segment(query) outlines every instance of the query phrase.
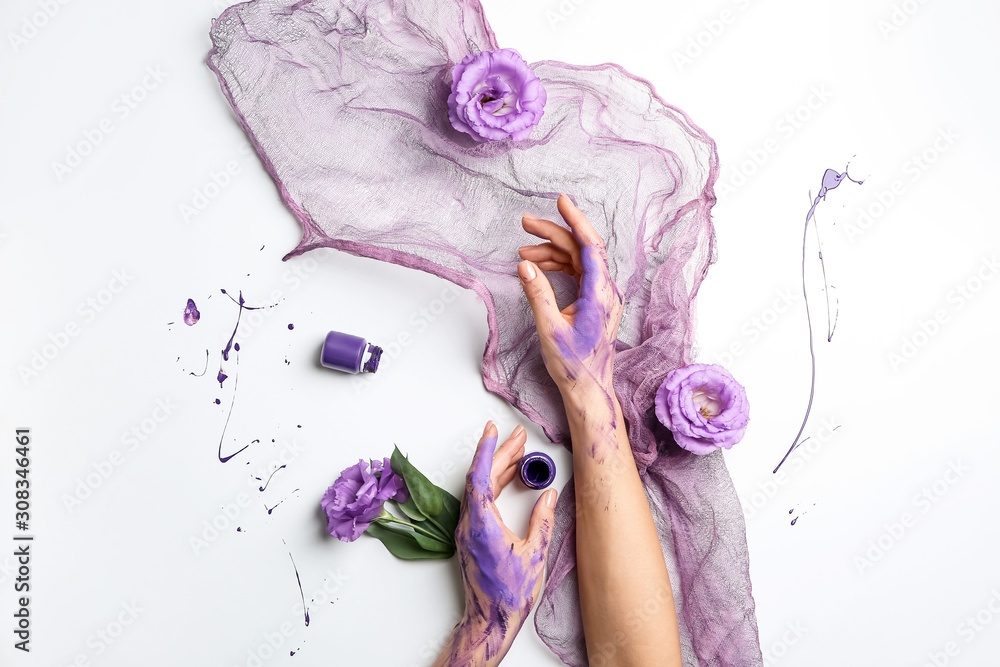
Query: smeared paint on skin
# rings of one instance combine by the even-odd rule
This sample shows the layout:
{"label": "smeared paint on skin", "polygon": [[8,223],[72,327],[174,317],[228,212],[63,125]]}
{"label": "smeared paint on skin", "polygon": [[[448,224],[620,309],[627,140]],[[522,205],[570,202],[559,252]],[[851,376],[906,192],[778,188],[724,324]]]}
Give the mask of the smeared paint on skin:
{"label": "smeared paint on skin", "polygon": [[[465,619],[457,626],[455,634],[459,639],[452,647],[448,665],[481,664],[482,660],[490,660],[503,653],[505,642],[517,633],[534,601],[532,595],[542,571],[541,563],[546,544],[526,563],[514,550],[514,545],[504,540],[503,529],[492,509],[494,497],[490,484],[490,474],[497,440],[496,436],[485,439],[470,475],[471,488],[456,537],[459,546],[460,566],[467,590]],[[474,581],[482,595],[470,592],[469,581]],[[513,627],[511,616],[517,614],[517,628]],[[473,623],[473,619],[486,623],[485,627]]]}
{"label": "smeared paint on skin", "polygon": [[[614,365],[615,341],[605,341],[609,315],[602,298],[602,290],[610,288],[603,282],[609,280],[604,269],[608,262],[601,252],[577,239],[580,243],[582,276],[580,280],[580,295],[573,305],[573,326],[568,337],[564,332],[557,331],[554,337],[563,359],[567,378],[575,383],[581,374],[589,376],[596,386],[604,389],[605,399],[611,415],[611,430],[617,429],[617,411],[614,406],[613,390],[609,390]],[[621,305],[623,296],[612,281],[610,286]],[[591,443],[590,451],[592,456],[598,456],[597,443]],[[608,441],[617,449],[617,440],[612,438]]]}
{"label": "smeared paint on skin", "polygon": [[186,306],[184,310],[183,319],[184,323],[189,326],[195,325],[200,320],[200,314],[193,299],[189,298],[188,297]]}
{"label": "smeared paint on skin", "polygon": [[[802,287],[807,319],[811,365],[810,393],[804,417],[797,434],[787,452],[771,473],[776,473],[800,443],[799,439],[804,431],[810,415],[815,395],[816,375],[816,358],[813,337],[813,329],[806,282],[807,237],[810,222],[814,222],[814,214],[820,202],[824,201],[828,192],[838,187],[845,179],[860,185],[863,181],[856,180],[850,177],[845,166],[845,171],[841,173],[829,168],[823,174],[821,187],[805,217],[803,237],[802,264]],[[832,339],[835,323],[830,323],[829,285],[826,284],[828,325],[828,342]],[[819,257],[823,269],[824,283],[826,280],[825,263],[822,254],[822,247],[820,244]],[[818,227],[814,224],[817,231],[818,239]]]}

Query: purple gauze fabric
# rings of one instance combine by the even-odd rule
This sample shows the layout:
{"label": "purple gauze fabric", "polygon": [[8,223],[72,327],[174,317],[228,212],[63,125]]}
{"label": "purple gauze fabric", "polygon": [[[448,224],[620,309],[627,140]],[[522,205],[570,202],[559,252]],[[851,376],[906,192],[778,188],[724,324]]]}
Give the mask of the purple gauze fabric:
{"label": "purple gauze fabric", "polygon": [[[543,365],[534,324],[515,273],[518,246],[536,242],[518,226],[524,211],[559,220],[553,200],[567,191],[606,240],[611,271],[626,298],[614,379],[674,587],[685,666],[761,666],[742,510],[720,452],[699,457],[679,449],[653,414],[654,394],[669,371],[689,363],[694,335],[693,299],[714,255],[714,232],[709,217],[718,166],[715,143],[680,110],[661,101],[649,83],[612,64],[583,67],[545,60],[531,64],[548,94],[544,116],[527,141],[478,143],[450,126],[447,109],[452,66],[470,53],[500,48],[477,0],[255,0],[228,8],[213,24],[208,62],[286,202],[302,225],[303,238],[291,256],[324,246],[427,271],[475,291],[486,303],[489,331],[482,366],[484,384],[540,425],[552,442],[570,444],[561,400]],[[568,665],[587,665],[575,569],[575,511],[572,479],[559,498],[547,580],[535,619],[537,634]],[[573,299],[575,286],[565,274],[549,274],[562,305]]]}

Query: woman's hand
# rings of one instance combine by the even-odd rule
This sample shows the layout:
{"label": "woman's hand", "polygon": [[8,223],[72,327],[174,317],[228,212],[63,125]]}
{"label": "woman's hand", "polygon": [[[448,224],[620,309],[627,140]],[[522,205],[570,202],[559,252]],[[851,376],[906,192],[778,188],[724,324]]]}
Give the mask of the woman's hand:
{"label": "woman's hand", "polygon": [[[518,274],[534,315],[546,368],[568,404],[574,396],[586,396],[596,392],[613,402],[612,374],[616,339],[623,308],[622,294],[610,276],[604,242],[582,213],[564,193],[558,198],[557,207],[570,229],[526,213],[521,223],[526,231],[547,240],[547,242],[520,248],[519,254],[523,260],[518,266]],[[560,312],[551,286],[542,271],[562,271],[576,278],[579,286],[579,298]]]}
{"label": "woman's hand", "polygon": [[465,588],[465,612],[437,660],[434,666],[497,665],[507,652],[541,591],[543,571],[552,530],[556,491],[550,490],[540,496],[532,512],[527,539],[522,539],[505,526],[494,501],[516,475],[518,462],[523,458],[526,433],[519,425],[507,440],[497,449],[498,434],[494,423],[488,422],[468,473],[460,518],[456,533],[457,552]]}

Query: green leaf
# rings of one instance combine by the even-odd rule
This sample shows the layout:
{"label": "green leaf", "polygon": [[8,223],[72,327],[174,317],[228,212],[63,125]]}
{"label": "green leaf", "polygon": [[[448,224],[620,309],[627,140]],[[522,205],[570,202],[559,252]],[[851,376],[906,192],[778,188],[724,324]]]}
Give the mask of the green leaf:
{"label": "green leaf", "polygon": [[442,559],[450,557],[455,552],[432,551],[422,548],[415,538],[415,534],[408,531],[398,532],[376,523],[371,523],[366,531],[370,535],[380,540],[390,553],[399,558],[409,560],[432,559]]}
{"label": "green leaf", "polygon": [[414,531],[413,535],[419,545],[427,551],[446,553],[449,557],[455,553],[455,547],[453,541],[449,544],[441,541],[437,539],[433,539]]}
{"label": "green leaf", "polygon": [[421,513],[426,517],[436,517],[443,509],[443,500],[441,490],[431,482],[405,458],[396,446],[391,458],[391,467],[394,472],[402,477],[406,485],[410,498]]}
{"label": "green leaf", "polygon": [[412,496],[404,503],[395,502],[397,505],[406,516],[412,520],[420,522],[426,521],[427,517],[422,513],[419,510],[414,503]]}
{"label": "green leaf", "polygon": [[461,505],[459,499],[446,490],[441,489],[443,504],[443,511],[434,518],[453,535],[459,521]]}

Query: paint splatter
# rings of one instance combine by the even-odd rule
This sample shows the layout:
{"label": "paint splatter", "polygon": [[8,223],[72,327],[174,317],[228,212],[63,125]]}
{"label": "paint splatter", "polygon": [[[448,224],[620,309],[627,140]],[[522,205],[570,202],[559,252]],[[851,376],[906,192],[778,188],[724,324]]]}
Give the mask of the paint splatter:
{"label": "paint splatter", "polygon": [[294,329],[294,325],[293,323],[289,323],[287,327],[289,331]]}
{"label": "paint splatter", "polygon": [[188,297],[186,306],[184,310],[183,319],[186,325],[191,326],[195,325],[200,320],[200,314],[193,299],[189,298]]}
{"label": "paint splatter", "polygon": [[[825,200],[827,193],[831,190],[836,188],[846,179],[858,184],[864,183],[849,177],[846,166],[843,174],[832,169],[827,169],[824,173],[820,189],[805,217],[803,237],[802,264],[802,288],[805,304],[809,337],[809,347],[811,359],[811,373],[810,392],[805,414],[800,428],[787,452],[772,472],[776,473],[794,450],[800,443],[799,439],[804,431],[810,415],[815,394],[816,376],[816,360],[813,336],[813,331],[806,279],[807,238],[810,222],[814,223],[819,245],[819,256],[825,283],[826,279],[825,262],[822,253],[822,246],[819,240],[819,232],[814,220],[815,211],[820,202]],[[827,301],[828,333],[827,339],[829,343],[832,339],[836,318],[831,324],[831,318],[829,296],[829,285],[825,285]]]}
{"label": "paint splatter", "polygon": [[292,562],[300,592],[300,598],[302,602],[305,626],[309,627],[310,621],[309,610],[304,600],[304,596],[302,588],[301,581],[298,571],[293,558],[289,551],[289,556]]}
{"label": "paint splatter", "polygon": [[[218,458],[221,463],[225,463],[249,447],[249,444],[227,456],[223,457],[222,452],[222,446],[231,416],[233,411],[238,385],[238,371],[234,378],[233,396],[225,424],[220,438],[218,450]],[[225,377],[220,370],[220,375],[224,380]],[[237,357],[237,368],[238,366],[238,355]]]}
{"label": "paint splatter", "polygon": [[202,372],[200,373],[189,372],[189,375],[197,377],[203,377],[207,371],[208,364],[209,360],[209,351],[210,350],[206,349],[206,357],[205,366]]}
{"label": "paint splatter", "polygon": [[[286,467],[285,463],[272,472],[265,483],[259,487],[259,491],[261,492],[265,491],[266,488],[273,477],[278,471]],[[258,480],[261,478],[257,478]]]}
{"label": "paint splatter", "polygon": [[221,400],[218,398],[217,397],[214,401],[215,404],[217,405],[221,405]]}

